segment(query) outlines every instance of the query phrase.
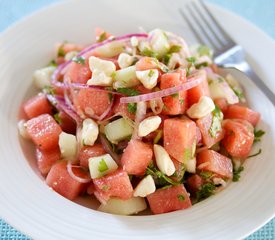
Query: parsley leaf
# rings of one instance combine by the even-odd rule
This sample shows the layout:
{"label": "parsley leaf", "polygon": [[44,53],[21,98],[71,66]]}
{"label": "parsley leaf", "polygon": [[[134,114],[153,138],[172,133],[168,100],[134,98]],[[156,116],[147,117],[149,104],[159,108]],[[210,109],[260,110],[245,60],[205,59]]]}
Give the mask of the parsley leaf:
{"label": "parsley leaf", "polygon": [[53,116],[56,121],[58,124],[62,124],[62,120],[59,115],[59,113],[55,113],[57,114],[53,114],[55,115]]}
{"label": "parsley leaf", "polygon": [[171,58],[171,54],[167,53],[169,54],[165,54],[162,60],[165,65],[166,63],[166,66],[169,62]]}
{"label": "parsley leaf", "polygon": [[107,39],[107,35],[105,31],[101,33],[97,40],[97,42],[101,42]]}
{"label": "parsley leaf", "polygon": [[59,66],[58,65],[54,59],[50,61],[47,66],[50,67],[50,66],[55,67]]}
{"label": "parsley leaf", "polygon": [[222,115],[221,111],[218,106],[215,106],[215,108],[212,112],[213,117],[212,119],[211,128],[210,126],[209,132],[212,138],[215,138],[218,131],[219,132],[221,129],[221,125]]}
{"label": "parsley leaf", "polygon": [[179,99],[180,104],[183,105],[185,101],[184,99]]}
{"label": "parsley leaf", "polygon": [[261,137],[265,134],[265,131],[261,130],[262,129],[258,130],[255,129],[254,132],[254,143],[257,142],[261,141]]}
{"label": "parsley leaf", "polygon": [[154,73],[153,69],[150,69],[148,74],[148,78],[149,76],[151,78],[154,74]]}
{"label": "parsley leaf", "polygon": [[102,173],[103,172],[109,169],[104,159],[102,158],[99,163],[98,166],[98,171]]}
{"label": "parsley leaf", "polygon": [[235,182],[239,181],[240,177],[240,173],[244,170],[244,167],[243,166],[239,167],[239,168],[235,170],[234,168],[233,173],[233,182]]}
{"label": "parsley leaf", "polygon": [[177,197],[180,202],[184,201],[185,199],[186,198],[182,195],[180,193]]}
{"label": "parsley leaf", "polygon": [[135,96],[140,94],[141,93],[137,90],[130,88],[118,88],[117,91],[119,93],[126,94],[124,95],[131,96]]}
{"label": "parsley leaf", "polygon": [[155,180],[159,180],[158,183],[160,185],[168,185],[166,184],[174,185],[178,185],[181,183],[174,181],[168,177],[156,168],[152,162],[151,162],[147,168],[146,171],[146,175],[151,175]]}
{"label": "parsley leaf", "polygon": [[85,58],[82,56],[78,57],[76,56],[72,58],[72,61],[77,63],[80,64],[84,65],[85,63]]}
{"label": "parsley leaf", "polygon": [[194,57],[190,57],[186,58],[186,59],[189,63],[194,64],[196,60],[196,58]]}
{"label": "parsley leaf", "polygon": [[171,98],[174,98],[179,97],[179,93],[175,93],[169,96],[173,97]]}
{"label": "parsley leaf", "polygon": [[203,185],[202,184],[201,190],[199,190],[196,194],[197,200],[200,201],[209,197],[214,194],[214,189],[215,191],[216,187],[213,183],[207,183]]}
{"label": "parsley leaf", "polygon": [[213,175],[213,173],[208,171],[201,171],[203,172],[199,172],[201,173],[199,174],[202,178],[206,180],[210,179]]}
{"label": "parsley leaf", "polygon": [[65,41],[58,49],[57,56],[60,57],[65,57],[66,53],[66,51],[65,53],[63,46],[64,48]]}
{"label": "parsley leaf", "polygon": [[141,55],[151,57],[157,58],[158,54],[148,48],[145,48],[141,53]]}
{"label": "parsley leaf", "polygon": [[171,46],[168,52],[168,53],[172,54],[170,53],[177,53],[181,50],[181,46],[179,45],[175,45]]}
{"label": "parsley leaf", "polygon": [[127,105],[127,109],[129,113],[133,114],[136,113],[137,108],[137,104],[135,103],[128,103]]}
{"label": "parsley leaf", "polygon": [[43,87],[43,92],[48,94],[53,95],[55,94],[55,89],[51,86],[47,86]]}

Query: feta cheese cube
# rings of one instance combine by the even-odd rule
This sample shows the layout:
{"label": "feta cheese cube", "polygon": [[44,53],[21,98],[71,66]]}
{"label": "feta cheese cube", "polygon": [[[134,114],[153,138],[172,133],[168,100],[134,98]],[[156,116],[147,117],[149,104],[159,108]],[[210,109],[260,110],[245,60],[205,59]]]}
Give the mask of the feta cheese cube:
{"label": "feta cheese cube", "polygon": [[46,68],[39,69],[34,72],[33,77],[34,84],[38,89],[42,89],[47,86],[50,86],[51,84],[51,77],[54,72],[56,69],[56,67],[50,66],[48,67],[44,67]]}
{"label": "feta cheese cube", "polygon": [[151,70],[137,71],[136,70],[136,75],[137,77],[144,86],[145,88],[150,89],[154,88],[157,84],[157,81],[159,73],[157,69],[149,69]]}
{"label": "feta cheese cube", "polygon": [[153,116],[149,117],[140,122],[139,126],[138,127],[138,136],[141,137],[147,136],[150,133],[158,129],[159,126],[161,122],[161,118],[158,116]]}
{"label": "feta cheese cube", "polygon": [[134,61],[134,57],[129,55],[130,54],[125,53],[121,53],[118,58],[118,64],[121,69],[123,68],[130,67],[128,66],[132,65],[133,61]]}
{"label": "feta cheese cube", "polygon": [[134,190],[133,195],[135,197],[145,197],[150,194],[154,192],[155,192],[156,188],[155,183],[151,175],[147,175],[149,176],[144,177],[139,183]]}
{"label": "feta cheese cube", "polygon": [[199,101],[199,102],[192,105],[187,111],[187,115],[191,118],[192,118],[196,119],[201,118],[207,115],[212,112],[215,108],[215,105],[213,101],[210,97],[204,96],[202,96]]}
{"label": "feta cheese cube", "polygon": [[58,142],[62,158],[68,159],[75,160],[76,156],[77,148],[77,141],[75,135],[70,134],[63,132],[59,135],[59,142]]}
{"label": "feta cheese cube", "polygon": [[85,145],[93,146],[98,137],[99,131],[99,130],[97,123],[93,120],[88,118],[83,121],[82,133],[81,134],[82,143]]}

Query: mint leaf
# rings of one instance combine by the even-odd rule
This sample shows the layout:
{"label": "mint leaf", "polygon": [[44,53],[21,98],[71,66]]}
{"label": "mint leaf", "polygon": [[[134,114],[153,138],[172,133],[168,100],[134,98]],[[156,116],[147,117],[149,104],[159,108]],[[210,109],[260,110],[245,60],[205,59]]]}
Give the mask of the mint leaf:
{"label": "mint leaf", "polygon": [[265,131],[261,130],[258,130],[254,129],[254,143],[257,142],[261,141],[261,137],[265,134]]}
{"label": "mint leaf", "polygon": [[203,185],[202,184],[201,190],[200,190],[196,193],[196,197],[198,201],[200,201],[209,197],[214,194],[214,192],[216,188],[216,186],[212,183],[207,183]]}
{"label": "mint leaf", "polygon": [[137,108],[137,104],[135,103],[128,103],[127,105],[127,109],[129,113],[133,114],[136,113]]}
{"label": "mint leaf", "polygon": [[234,168],[233,173],[233,177],[232,181],[235,182],[239,181],[240,177],[240,173],[244,170],[244,167],[243,166],[239,167],[236,171]]}
{"label": "mint leaf", "polygon": [[185,200],[185,197],[184,196],[180,194],[180,195],[177,196],[178,200],[181,202]]}

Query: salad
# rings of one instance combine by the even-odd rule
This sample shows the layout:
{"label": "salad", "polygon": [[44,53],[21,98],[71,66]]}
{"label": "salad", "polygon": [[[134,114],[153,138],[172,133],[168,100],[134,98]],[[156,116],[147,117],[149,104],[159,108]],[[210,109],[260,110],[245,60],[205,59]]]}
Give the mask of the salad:
{"label": "salad", "polygon": [[73,200],[79,197],[95,197],[100,203],[98,210],[114,214],[131,215],[149,208],[154,215],[188,208],[224,189],[230,182],[239,180],[244,161],[254,155],[250,155],[253,144],[259,141],[264,132],[255,128],[260,119],[260,114],[247,107],[243,89],[232,75],[221,76],[212,59],[212,50],[205,46],[193,46],[189,48],[183,38],[157,28],[148,33],[130,34],[118,37],[96,28],[96,42],[88,46],[84,46],[66,42],[56,45],[55,56],[49,65],[34,72],[34,83],[40,92],[22,104],[26,116],[18,122],[19,132],[21,136],[32,141],[35,146],[37,166],[47,185],[53,190],[68,199]]}

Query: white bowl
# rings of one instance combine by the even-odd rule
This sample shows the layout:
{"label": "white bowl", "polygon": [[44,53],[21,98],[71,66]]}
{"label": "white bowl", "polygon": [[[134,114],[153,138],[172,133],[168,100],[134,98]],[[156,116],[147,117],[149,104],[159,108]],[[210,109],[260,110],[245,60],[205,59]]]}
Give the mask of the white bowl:
{"label": "white bowl", "polygon": [[[50,190],[35,171],[34,152],[29,143],[23,142],[21,148],[17,131],[18,111],[23,100],[32,94],[33,89],[31,77],[34,70],[46,64],[52,57],[54,44],[59,41],[67,40],[82,43],[91,42],[94,38],[93,32],[95,27],[99,26],[117,35],[134,32],[141,26],[147,29],[158,27],[174,32],[188,39],[192,39],[190,32],[178,12],[178,7],[185,5],[179,0],[170,1],[146,0],[133,1],[121,0],[114,1],[108,0],[95,1],[84,0],[80,1],[68,1],[51,6],[25,19],[10,28],[0,36],[0,77],[1,81],[0,94],[0,153],[0,209],[1,217],[24,233],[35,239],[171,239],[175,238],[188,239],[232,239],[243,238],[261,226],[273,217],[275,212],[275,165],[274,161],[275,151],[275,131],[273,125],[275,121],[275,114],[274,107],[260,91],[249,81],[243,79],[250,106],[261,113],[262,120],[258,127],[267,132],[261,143],[255,147],[262,148],[262,154],[245,162],[245,170],[242,174],[240,182],[232,184],[224,191],[202,202],[187,210],[154,216],[134,216],[126,217],[107,214],[95,211],[70,201]],[[217,7],[211,6],[212,10],[234,39],[244,46],[255,69],[271,88],[275,91],[274,72],[274,66],[275,47],[274,42],[257,29],[242,19]]]}

